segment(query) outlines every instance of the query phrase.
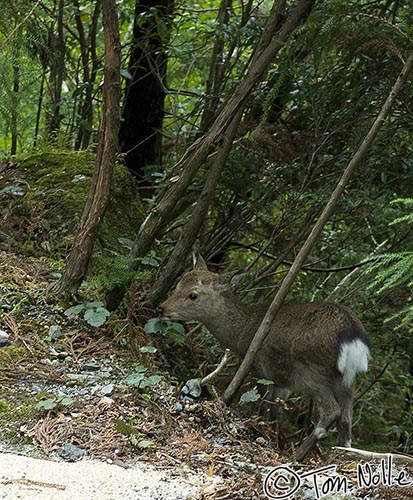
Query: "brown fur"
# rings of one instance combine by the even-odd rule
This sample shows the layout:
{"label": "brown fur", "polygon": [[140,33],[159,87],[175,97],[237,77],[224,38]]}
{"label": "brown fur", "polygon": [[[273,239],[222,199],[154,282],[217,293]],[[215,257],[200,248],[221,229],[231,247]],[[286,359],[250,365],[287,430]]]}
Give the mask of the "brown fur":
{"label": "brown fur", "polygon": [[[348,351],[350,356],[342,361],[345,367],[352,365],[351,354],[355,358],[354,363],[358,363],[358,359],[364,360],[368,353],[369,341],[360,321],[348,308],[333,303],[313,302],[284,304],[279,311],[270,332],[256,358],[253,369],[256,376],[272,380],[274,384],[270,390],[270,397],[274,400],[278,397],[288,397],[291,390],[311,394],[320,417],[314,431],[303,443],[297,453],[297,458],[302,459],[320,437],[324,437],[328,430],[337,420],[341,445],[349,445],[351,440],[351,424],[354,381],[348,387],[338,368],[338,361],[342,349],[353,345],[354,349]],[[165,317],[180,321],[199,320],[213,334],[224,347],[229,348],[240,357],[244,356],[269,304],[245,304],[240,301],[226,282],[228,277],[209,272],[204,266],[184,275],[173,293],[159,308],[159,313]],[[365,369],[355,364],[354,376]],[[268,414],[274,405],[269,405]]]}

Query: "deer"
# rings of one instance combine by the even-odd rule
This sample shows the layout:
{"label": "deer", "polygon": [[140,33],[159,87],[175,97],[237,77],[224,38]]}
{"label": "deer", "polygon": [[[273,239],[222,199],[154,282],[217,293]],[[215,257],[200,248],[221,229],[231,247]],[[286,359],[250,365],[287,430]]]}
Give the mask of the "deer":
{"label": "deer", "polygon": [[[302,460],[320,439],[324,438],[335,423],[340,446],[351,447],[353,402],[357,375],[367,372],[371,351],[371,343],[362,323],[347,306],[330,302],[313,302],[301,303],[287,302],[282,305],[275,318],[270,331],[256,357],[252,370],[254,376],[272,381],[266,398],[270,403],[287,399],[291,393],[307,394],[311,397],[317,418],[312,431],[304,440],[297,450],[295,456],[298,461]],[[255,303],[243,303],[238,296],[234,282],[234,272],[220,274],[209,271],[204,260],[199,256],[195,261],[194,269],[184,274],[171,295],[157,307],[157,314],[164,319],[180,321],[197,321],[203,324],[224,348],[228,348],[239,357],[244,357],[255,334],[269,306],[269,302]],[[265,411],[275,407],[274,403]]]}

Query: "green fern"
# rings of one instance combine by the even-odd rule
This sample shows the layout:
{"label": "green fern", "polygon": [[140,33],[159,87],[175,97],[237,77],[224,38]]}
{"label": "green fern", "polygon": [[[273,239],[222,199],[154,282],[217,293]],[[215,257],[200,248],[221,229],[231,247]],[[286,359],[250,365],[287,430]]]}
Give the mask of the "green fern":
{"label": "green fern", "polygon": [[131,260],[128,256],[118,255],[110,257],[98,254],[94,256],[94,266],[97,272],[96,274],[88,279],[89,283],[92,283],[99,287],[109,289],[120,286],[130,282],[134,278],[136,278],[136,273],[130,270],[130,264]]}
{"label": "green fern", "polygon": [[377,274],[368,288],[368,290],[375,289],[376,293],[380,294],[397,286],[406,286],[411,287],[413,283],[412,279],[413,275],[413,252],[402,252],[398,253],[394,253],[384,254],[376,257],[375,262],[371,265],[367,271],[368,275],[377,272]]}
{"label": "green fern", "polygon": [[[366,271],[367,275],[377,273],[367,290],[374,290],[376,294],[381,294],[397,287],[405,287],[409,289],[413,289],[413,251],[404,251],[406,252],[388,253],[377,256],[374,261]],[[413,306],[408,305],[387,319],[386,322],[398,320],[397,330],[406,326],[411,332],[413,329]],[[413,226],[413,212],[394,219],[391,224],[408,224]],[[398,203],[404,205],[410,210],[413,205],[413,198],[395,199],[392,204]]]}

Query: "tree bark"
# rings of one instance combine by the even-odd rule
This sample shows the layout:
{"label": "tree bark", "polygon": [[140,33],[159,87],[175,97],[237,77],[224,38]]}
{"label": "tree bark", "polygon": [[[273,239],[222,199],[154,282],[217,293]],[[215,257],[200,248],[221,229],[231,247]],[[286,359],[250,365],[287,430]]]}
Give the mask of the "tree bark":
{"label": "tree bark", "polygon": [[[270,36],[269,28],[264,30],[263,36],[268,40],[268,45],[261,51],[257,51],[245,79],[241,82],[220,112],[207,133],[195,141],[187,150],[173,170],[177,173],[170,181],[170,186],[142,223],[130,253],[131,262],[130,269],[137,270],[141,259],[150,249],[160,229],[168,223],[176,205],[182,197],[202,163],[204,162],[212,148],[217,144],[235,115],[244,104],[253,88],[261,79],[276,55],[286,42],[302,20],[308,16],[316,0],[300,0],[295,8],[277,31],[273,31]],[[110,290],[107,297],[107,304],[110,309],[115,309],[120,302],[126,290]],[[273,15],[279,17],[279,2],[276,1],[267,22],[268,26],[277,26],[273,19]],[[263,47],[259,41],[259,48]]]}
{"label": "tree bark", "polygon": [[209,206],[214,197],[217,186],[229,154],[238,129],[242,114],[241,109],[233,119],[224,138],[223,144],[221,148],[214,159],[206,180],[204,187],[189,219],[182,231],[181,235],[173,250],[165,267],[158,280],[156,281],[148,295],[148,300],[155,305],[160,302],[171,287],[176,279],[181,273],[185,264],[188,255],[195,241],[208,211]]}
{"label": "tree bark", "polygon": [[11,120],[11,146],[10,155],[16,155],[17,151],[18,129],[18,108],[20,85],[20,60],[19,48],[17,47],[13,49],[13,60],[12,64],[13,76],[12,99]]}
{"label": "tree bark", "polygon": [[94,172],[86,204],[82,216],[77,234],[62,277],[54,290],[70,297],[75,293],[86,275],[95,240],[109,199],[110,186],[117,150],[117,142],[119,123],[120,81],[120,46],[118,21],[115,0],[102,0],[102,6],[105,46],[105,59],[103,93],[103,115],[100,128],[100,134]]}
{"label": "tree bark", "polygon": [[[146,165],[160,165],[162,157],[162,137],[161,133],[164,115],[164,102],[165,96],[167,60],[166,43],[168,38],[170,18],[173,10],[173,0],[146,0],[136,1],[132,48],[129,65],[129,71],[131,78],[127,85],[121,124],[119,134],[120,151],[124,156],[124,161],[129,170],[141,181],[145,181],[144,184],[151,185],[151,181],[146,174]],[[167,34],[162,30],[162,26],[166,27]]]}
{"label": "tree bark", "polygon": [[83,90],[79,107],[79,114],[78,131],[75,143],[75,150],[86,149],[89,145],[93,127],[93,90],[96,79],[98,64],[98,60],[96,54],[96,36],[101,7],[101,0],[96,1],[88,34],[86,35],[84,26],[81,14],[79,0],[74,0],[74,6],[76,10],[75,18],[78,35],[78,39],[80,50],[80,54]]}
{"label": "tree bark", "polygon": [[[183,196],[186,189],[192,180],[199,167],[206,158],[211,149],[217,142],[225,131],[228,125],[240,107],[246,100],[254,86],[258,83],[275,56],[304,17],[308,15],[316,0],[301,0],[294,11],[290,15],[277,33],[273,32],[269,44],[262,53],[258,54],[246,77],[239,85],[217,117],[207,134],[198,139],[186,152],[174,170],[181,169],[181,173],[162,198],[155,209],[150,213],[141,226],[138,236],[132,249],[131,255],[133,259],[144,256],[150,248],[160,227],[168,221],[168,217],[178,200]],[[271,15],[267,23],[272,24]],[[278,16],[278,10],[274,11],[274,15]],[[268,36],[267,30],[262,36]]]}
{"label": "tree bark", "polygon": [[291,266],[258,329],[251,343],[248,351],[234,377],[224,393],[223,399],[226,404],[230,404],[250,370],[257,354],[270,331],[273,322],[289,291],[301,268],[313,247],[318,240],[325,226],[335,209],[344,190],[369,147],[375,139],[385,119],[390,113],[393,103],[403,87],[413,66],[413,52],[408,58],[376,119],[356,152],[347,166],[321,215]]}
{"label": "tree bark", "polygon": [[213,120],[219,103],[219,96],[224,76],[225,69],[224,60],[224,48],[225,46],[223,29],[228,24],[230,17],[230,12],[232,8],[232,0],[221,0],[217,18],[217,23],[216,36],[212,53],[209,74],[207,81],[205,95],[205,102],[200,125],[200,129],[201,133],[205,133]]}
{"label": "tree bark", "polygon": [[51,54],[51,62],[48,86],[48,91],[50,99],[50,109],[46,117],[47,129],[48,136],[54,138],[60,127],[61,115],[60,111],[61,105],[62,87],[65,68],[65,58],[66,52],[65,48],[64,25],[63,21],[64,9],[64,0],[59,0],[57,16],[57,36],[53,33],[54,29],[50,29],[49,36],[49,47]]}

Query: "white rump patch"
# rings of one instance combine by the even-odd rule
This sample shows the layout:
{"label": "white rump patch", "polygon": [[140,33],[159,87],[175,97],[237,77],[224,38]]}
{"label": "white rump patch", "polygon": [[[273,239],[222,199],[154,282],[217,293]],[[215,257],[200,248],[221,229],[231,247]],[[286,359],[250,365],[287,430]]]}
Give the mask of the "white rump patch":
{"label": "white rump patch", "polygon": [[366,372],[368,369],[368,362],[370,358],[370,349],[362,340],[357,338],[349,342],[345,342],[341,344],[337,364],[338,371],[343,375],[343,384],[348,387],[352,386],[357,374]]}

